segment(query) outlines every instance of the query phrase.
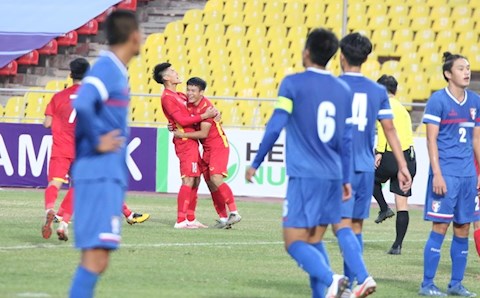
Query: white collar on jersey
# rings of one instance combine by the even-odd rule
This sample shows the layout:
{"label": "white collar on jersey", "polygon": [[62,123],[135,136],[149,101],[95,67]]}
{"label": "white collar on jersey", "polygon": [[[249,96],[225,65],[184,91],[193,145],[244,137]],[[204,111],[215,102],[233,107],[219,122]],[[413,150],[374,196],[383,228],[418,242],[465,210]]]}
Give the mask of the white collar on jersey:
{"label": "white collar on jersey", "polygon": [[308,66],[307,71],[317,72],[315,73],[324,74],[331,74],[330,71],[326,70],[313,67],[309,67]]}
{"label": "white collar on jersey", "polygon": [[448,89],[448,87],[445,87],[445,90],[448,96],[456,103],[461,106],[462,106],[467,102],[468,96],[468,94],[465,89],[464,91],[464,95],[465,97],[463,101],[461,102],[460,102],[452,95]]}
{"label": "white collar on jersey", "polygon": [[354,76],[361,77],[365,76],[361,73],[357,72],[347,72],[343,73],[343,75]]}
{"label": "white collar on jersey", "polygon": [[114,53],[108,50],[102,50],[100,53],[101,56],[106,56],[110,58],[117,66],[120,70],[124,76],[128,77],[128,72],[126,67],[118,58]]}

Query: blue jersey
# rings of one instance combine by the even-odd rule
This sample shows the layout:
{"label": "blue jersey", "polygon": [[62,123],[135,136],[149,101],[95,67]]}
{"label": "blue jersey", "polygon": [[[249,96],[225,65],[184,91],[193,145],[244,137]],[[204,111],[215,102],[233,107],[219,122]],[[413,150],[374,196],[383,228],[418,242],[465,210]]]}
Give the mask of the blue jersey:
{"label": "blue jersey", "polygon": [[[474,127],[480,126],[480,118],[477,116],[480,109],[480,97],[474,92],[467,90],[465,92],[465,98],[462,102],[458,102],[454,96],[445,88],[432,94],[427,103],[422,123],[438,125],[439,129],[437,140],[439,163],[443,175],[463,177],[475,176],[474,156],[472,140]],[[430,175],[432,173],[430,167]]]}
{"label": "blue jersey", "polygon": [[352,94],[346,84],[326,71],[319,70],[314,68],[310,68],[305,72],[287,76],[283,81],[279,89],[279,101],[276,109],[282,109],[290,113],[286,128],[286,164],[287,174],[291,177],[301,177],[349,180],[348,173],[350,169],[349,160],[351,148],[351,130],[346,125],[347,119],[351,117],[351,108]]}
{"label": "blue jersey", "polygon": [[384,119],[393,119],[393,114],[390,107],[388,95],[385,88],[377,83],[365,77],[359,73],[345,73],[339,77],[346,82],[353,92],[352,113],[352,125],[353,123],[352,141],[353,169],[357,172],[375,172],[374,161],[374,151],[375,141],[376,121]]}
{"label": "blue jersey", "polygon": [[73,170],[73,177],[77,180],[106,178],[116,180],[123,185],[127,185],[126,145],[116,152],[104,153],[99,153],[96,149],[99,143],[100,136],[113,130],[120,130],[122,136],[128,139],[128,130],[127,121],[129,101],[130,100],[127,69],[112,52],[105,51],[84,78],[76,99],[73,104],[77,112],[76,141],[76,160]]}

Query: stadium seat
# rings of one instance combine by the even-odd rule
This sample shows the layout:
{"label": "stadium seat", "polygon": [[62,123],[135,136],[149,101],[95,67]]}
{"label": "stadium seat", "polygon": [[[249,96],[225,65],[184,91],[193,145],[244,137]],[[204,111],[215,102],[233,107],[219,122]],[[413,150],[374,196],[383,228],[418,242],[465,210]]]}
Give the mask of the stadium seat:
{"label": "stadium seat", "polygon": [[368,25],[369,28],[373,30],[381,29],[386,28],[388,27],[388,23],[389,21],[386,15],[375,15],[374,17],[370,18]]}
{"label": "stadium seat", "polygon": [[76,30],[79,35],[96,35],[98,32],[98,23],[95,19],[88,21],[87,23],[77,29]]}
{"label": "stadium seat", "polygon": [[17,59],[18,66],[19,65],[38,65],[39,55],[38,51],[34,50],[24,55]]}
{"label": "stadium seat", "polygon": [[392,30],[400,30],[404,28],[408,28],[410,24],[410,17],[406,15],[391,15],[390,20],[390,24],[389,22],[388,28]]}
{"label": "stadium seat", "polygon": [[[212,11],[222,11],[223,9],[223,0],[211,0],[207,1],[204,8],[204,12]],[[231,2],[233,2],[232,0]]]}
{"label": "stadium seat", "polygon": [[132,115],[132,119],[135,124],[135,126],[151,126],[155,120],[155,112],[152,105],[149,101],[143,100],[145,101],[137,102],[136,101],[135,105],[132,105],[133,109]]}
{"label": "stadium seat", "polygon": [[25,102],[24,97],[13,97],[9,98],[6,104],[4,111],[4,115],[3,122],[15,123],[19,123],[24,118],[25,110]]}
{"label": "stadium seat", "polygon": [[430,12],[430,7],[429,7],[426,5],[422,5],[416,4],[418,5],[412,5],[410,10],[409,15],[411,16],[412,20],[415,20],[416,18],[423,17],[428,17]]}
{"label": "stadium seat", "polygon": [[320,24],[324,24],[326,21],[326,16],[320,12],[318,11],[308,11],[306,14],[305,25],[309,28],[315,28],[319,26]]}
{"label": "stadium seat", "polygon": [[[271,26],[268,30],[266,34],[266,37],[268,41],[283,39],[287,36],[286,27],[281,25],[276,25],[278,26]],[[276,49],[271,49],[274,50]]]}
{"label": "stadium seat", "polygon": [[78,42],[78,33],[75,31],[71,31],[62,36],[58,37],[57,40],[58,46],[76,46]]}
{"label": "stadium seat", "polygon": [[137,0],[124,0],[117,4],[117,8],[120,9],[127,10],[136,11],[137,7]]}
{"label": "stadium seat", "polygon": [[4,110],[3,104],[2,106],[0,103],[0,122],[3,122]]}
{"label": "stadium seat", "polygon": [[395,47],[394,43],[388,40],[384,40],[386,41],[375,43],[374,48],[375,53],[379,56],[383,57],[387,57],[395,56],[399,55],[395,53]]}
{"label": "stadium seat", "polygon": [[188,24],[198,24],[202,22],[202,19],[203,15],[202,10],[198,9],[191,9],[185,12],[183,19],[183,23]]}
{"label": "stadium seat", "polygon": [[453,9],[451,14],[452,20],[453,18],[456,22],[459,19],[469,19],[472,15],[472,9],[467,5],[455,5],[457,6],[453,6]]}
{"label": "stadium seat", "polygon": [[387,7],[384,3],[380,2],[377,2],[379,3],[369,5],[367,11],[367,15],[372,16],[383,16],[387,15]]}
{"label": "stadium seat", "polygon": [[204,10],[203,13],[202,23],[206,25],[218,23],[221,23],[223,19],[223,13],[219,10]]}
{"label": "stadium seat", "polygon": [[203,34],[205,29],[204,25],[201,23],[191,23],[187,25],[184,34],[184,38],[189,38],[195,36],[203,37],[202,36]]}
{"label": "stadium seat", "polygon": [[284,24],[285,18],[282,12],[276,12],[274,13],[268,12],[265,13],[265,18],[263,22],[266,26],[274,26]]}
{"label": "stadium seat", "polygon": [[432,73],[429,77],[428,84],[429,88],[433,91],[439,90],[444,88],[446,84],[445,80],[442,73],[440,72],[434,72],[436,73]]}
{"label": "stadium seat", "polygon": [[398,78],[395,74],[400,72],[400,69],[399,62],[394,60],[388,60],[381,65],[381,72],[387,74],[388,74],[395,76],[398,80]]}
{"label": "stadium seat", "polygon": [[0,76],[13,76],[17,74],[18,69],[18,65],[16,61],[12,61],[2,68],[0,68]]}
{"label": "stadium seat", "polygon": [[248,26],[265,24],[263,20],[264,20],[264,16],[262,12],[258,11],[253,11],[244,15],[243,25],[244,25]]}
{"label": "stadium seat", "polygon": [[175,21],[167,24],[163,33],[166,39],[170,38],[174,36],[182,35],[184,31],[184,25],[182,21]]}
{"label": "stadium seat", "polygon": [[47,83],[45,87],[46,90],[54,91],[58,91],[62,90],[66,88],[66,81],[64,80],[52,80],[48,82]]}
{"label": "stadium seat", "polygon": [[396,4],[391,6],[390,7],[388,13],[393,19],[393,17],[402,16],[407,16],[409,11],[409,9],[407,5],[401,4]]}
{"label": "stadium seat", "polygon": [[357,30],[363,29],[367,27],[367,19],[364,14],[354,14],[356,15],[351,15],[348,17],[348,21],[347,23],[348,29],[350,29],[354,31],[359,31]]}
{"label": "stadium seat", "polygon": [[242,11],[244,7],[245,1],[241,0],[232,0],[230,1],[224,1],[225,3],[223,10],[226,14],[227,15],[232,13],[233,12],[240,12]]}
{"label": "stadium seat", "polygon": [[433,22],[432,29],[437,32],[440,32],[444,30],[449,30],[453,27],[453,23],[450,17],[439,17],[441,18],[434,19]]}
{"label": "stadium seat", "polygon": [[365,17],[367,8],[365,4],[361,2],[349,1],[347,9],[347,15],[350,16],[355,16],[360,15],[364,17]]}
{"label": "stadium seat", "polygon": [[284,10],[284,2],[280,0],[268,0],[270,1],[266,1],[266,4],[264,10],[266,16],[270,15],[271,14],[275,14],[279,13],[282,14]]}
{"label": "stadium seat", "polygon": [[413,41],[413,37],[414,35],[413,31],[407,28],[404,28],[402,29],[395,30],[394,34],[393,32],[393,39],[392,37],[393,42],[397,44],[398,45],[402,44],[404,42],[409,42]]}
{"label": "stadium seat", "polygon": [[472,32],[475,27],[475,23],[473,18],[463,18],[459,17],[454,19],[455,21],[453,26],[452,27],[453,30],[460,33],[465,33]]}
{"label": "stadium seat", "polygon": [[424,30],[427,28],[431,28],[432,21],[431,18],[430,18],[426,16],[418,16],[420,17],[413,18],[410,27],[411,30],[417,31]]}
{"label": "stadium seat", "polygon": [[290,27],[301,25],[305,24],[305,18],[304,11],[305,5],[303,1],[290,1],[286,3],[286,5],[284,13],[285,17],[285,26]]}
{"label": "stadium seat", "polygon": [[450,17],[451,9],[448,5],[442,5],[436,1],[435,0],[436,4],[432,7],[431,13],[430,11],[430,17],[434,20],[444,17]]}
{"label": "stadium seat", "polygon": [[396,50],[397,55],[401,56],[409,52],[416,51],[417,47],[417,46],[414,42],[410,41],[404,41],[406,42],[399,43]]}
{"label": "stadium seat", "polygon": [[58,52],[58,44],[56,40],[54,39],[53,39],[50,41],[45,45],[41,48],[37,50],[40,55],[56,55]]}
{"label": "stadium seat", "polygon": [[391,30],[387,28],[381,28],[383,29],[379,29],[375,30],[371,38],[372,43],[376,43],[389,42],[392,40],[392,35],[393,35]]}
{"label": "stadium seat", "polygon": [[223,23],[226,25],[241,25],[243,22],[243,18],[244,16],[242,12],[240,11],[233,11],[229,13],[226,13],[224,18]]}
{"label": "stadium seat", "polygon": [[110,6],[112,7],[107,8],[104,12],[97,16],[95,19],[98,23],[103,23],[106,19],[108,15],[116,9],[116,7],[114,6]]}
{"label": "stadium seat", "polygon": [[425,29],[417,32],[415,36],[414,41],[417,45],[421,46],[426,43],[433,42],[434,42],[435,38],[436,35],[434,31],[430,29]]}

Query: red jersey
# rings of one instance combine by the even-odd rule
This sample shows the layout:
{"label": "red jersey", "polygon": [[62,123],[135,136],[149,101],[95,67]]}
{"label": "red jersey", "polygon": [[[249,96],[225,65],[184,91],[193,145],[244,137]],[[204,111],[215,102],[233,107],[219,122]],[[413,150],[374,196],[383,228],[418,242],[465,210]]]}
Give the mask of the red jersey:
{"label": "red jersey", "polygon": [[[213,118],[202,120],[205,122],[211,123],[211,127],[208,134],[207,138],[201,140],[202,146],[203,144],[204,149],[216,148],[221,147],[227,148],[229,145],[227,138],[220,123],[215,121]],[[213,106],[211,102],[205,97],[203,97],[197,106],[190,104],[188,105],[190,112],[194,115],[200,115],[204,113],[208,108]]]}
{"label": "red jersey", "polygon": [[53,141],[52,152],[51,157],[60,157],[75,158],[75,125],[76,121],[75,117],[76,115],[71,103],[80,85],[76,84],[55,94],[46,108],[45,115],[52,116],[52,126],[51,126]]}
{"label": "red jersey", "polygon": [[[179,131],[184,132],[190,132],[195,131],[194,126],[195,123],[199,123],[201,120],[200,116],[191,116],[186,106],[187,102],[187,98],[185,94],[165,89],[162,94],[161,101],[163,111],[165,115],[170,124],[174,125]],[[195,140],[184,138],[180,139],[178,138],[174,138],[173,141],[175,145],[179,147],[178,150],[182,146],[187,146],[196,144],[198,147],[198,142]]]}

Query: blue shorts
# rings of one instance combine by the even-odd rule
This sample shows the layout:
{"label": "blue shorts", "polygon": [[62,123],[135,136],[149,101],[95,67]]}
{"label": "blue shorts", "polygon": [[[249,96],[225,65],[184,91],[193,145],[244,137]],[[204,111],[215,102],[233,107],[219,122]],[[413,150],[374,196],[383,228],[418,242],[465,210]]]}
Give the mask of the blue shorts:
{"label": "blue shorts", "polygon": [[333,180],[313,178],[308,178],[290,177],[288,183],[287,195],[284,202],[283,219],[283,228],[311,228],[321,225],[325,225],[339,223],[341,218],[339,212],[342,200],[342,180]]}
{"label": "blue shorts", "polygon": [[352,197],[348,200],[343,202],[342,207],[342,218],[361,219],[365,219],[369,217],[370,206],[373,194],[374,181],[375,177],[375,172],[355,172],[352,176]]}
{"label": "blue shorts", "polygon": [[439,196],[433,192],[433,176],[430,174],[428,181],[425,206],[424,209],[424,219],[429,221],[447,223],[454,222],[459,224],[463,224],[473,222],[479,220],[480,212],[480,207],[477,195],[477,176],[467,177],[443,176],[447,187],[447,193],[443,196]]}
{"label": "blue shorts", "polygon": [[96,248],[114,249],[118,248],[121,238],[120,234],[121,228],[122,205],[123,205],[126,188],[120,183],[114,180],[108,179],[100,180],[76,180],[74,190],[74,206],[75,218],[74,222],[75,242],[75,246],[81,250]]}

